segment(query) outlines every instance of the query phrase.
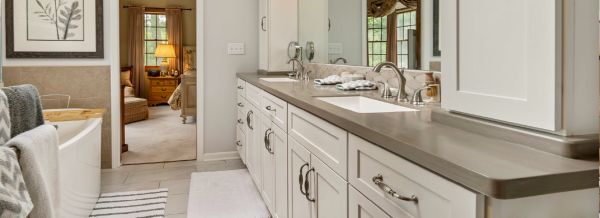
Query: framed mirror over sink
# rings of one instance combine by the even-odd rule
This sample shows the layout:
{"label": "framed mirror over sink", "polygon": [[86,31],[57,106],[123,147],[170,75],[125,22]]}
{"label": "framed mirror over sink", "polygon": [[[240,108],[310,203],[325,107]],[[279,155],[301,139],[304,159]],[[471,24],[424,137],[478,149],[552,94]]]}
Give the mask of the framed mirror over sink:
{"label": "framed mirror over sink", "polygon": [[381,62],[390,61],[402,68],[439,71],[439,67],[430,68],[430,62],[440,62],[440,56],[438,39],[439,35],[437,18],[439,20],[439,7],[435,7],[439,0],[330,0],[326,1],[314,0],[299,1],[299,45],[311,44],[310,48],[305,46],[303,58],[304,62],[326,64],[340,64],[356,66],[374,66]]}

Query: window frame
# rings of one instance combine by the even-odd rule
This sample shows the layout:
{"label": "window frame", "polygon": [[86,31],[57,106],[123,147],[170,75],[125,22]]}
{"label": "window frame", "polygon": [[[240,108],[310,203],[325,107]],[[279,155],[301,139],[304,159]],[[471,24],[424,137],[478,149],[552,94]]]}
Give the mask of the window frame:
{"label": "window frame", "polygon": [[[167,44],[168,42],[167,26],[166,13],[162,12],[145,12],[144,15],[144,66],[159,66],[162,61],[162,58],[158,58],[154,57],[155,51],[149,51],[149,43],[154,43],[154,50],[156,49],[157,45],[162,44]],[[154,38],[148,38],[148,28],[154,28]],[[154,23],[151,17],[150,25],[148,25],[146,16],[156,16]],[[162,15],[165,19],[164,26],[159,25],[159,19]],[[165,33],[164,38],[159,37],[159,29],[164,29]],[[152,60],[151,60],[153,56],[155,65],[150,65]]]}

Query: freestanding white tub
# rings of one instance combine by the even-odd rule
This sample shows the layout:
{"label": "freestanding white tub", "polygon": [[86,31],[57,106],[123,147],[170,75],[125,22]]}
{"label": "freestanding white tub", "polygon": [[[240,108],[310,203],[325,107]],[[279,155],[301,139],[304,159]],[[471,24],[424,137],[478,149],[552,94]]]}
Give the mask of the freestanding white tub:
{"label": "freestanding white tub", "polygon": [[46,123],[58,126],[59,142],[59,158],[60,200],[59,217],[63,218],[78,217],[89,217],[100,194],[101,178],[101,129],[102,119],[96,118],[81,121],[51,122]]}

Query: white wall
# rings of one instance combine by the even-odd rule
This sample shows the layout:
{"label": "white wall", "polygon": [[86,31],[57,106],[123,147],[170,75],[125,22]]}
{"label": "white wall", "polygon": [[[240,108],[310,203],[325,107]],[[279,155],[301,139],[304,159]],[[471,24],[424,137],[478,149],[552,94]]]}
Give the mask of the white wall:
{"label": "white wall", "polygon": [[[109,51],[111,43],[110,35],[111,29],[109,25],[110,19],[111,18],[110,1],[106,0],[103,2],[104,14],[103,20],[104,24],[104,54],[105,54],[103,59],[7,59],[5,49],[2,49],[2,58],[3,66],[103,66],[110,65],[110,58],[111,52]],[[2,31],[3,39],[5,38],[6,32],[5,18],[4,11],[2,11]],[[2,40],[2,48],[6,48],[6,40]],[[5,1],[2,1],[2,8],[4,9]]]}
{"label": "white wall", "polygon": [[[204,113],[204,154],[235,151],[235,121],[237,114],[235,105],[237,96],[235,88],[237,72],[257,72],[258,66],[258,0],[246,0],[242,1],[236,0],[207,0],[204,4],[204,30],[199,30],[204,32],[204,70],[205,88],[200,87],[200,95],[205,95],[204,110],[200,109],[199,113]],[[226,54],[227,42],[242,42],[246,44],[246,55],[232,56]]]}
{"label": "white wall", "polygon": [[363,51],[362,47],[363,43],[363,25],[365,22],[363,19],[363,0],[329,0],[329,18],[331,19],[332,27],[329,33],[329,43],[341,43],[343,46],[343,54],[339,55],[333,54],[328,55],[330,60],[334,60],[339,57],[343,57],[347,59],[349,65],[367,65],[362,63],[363,61]]}

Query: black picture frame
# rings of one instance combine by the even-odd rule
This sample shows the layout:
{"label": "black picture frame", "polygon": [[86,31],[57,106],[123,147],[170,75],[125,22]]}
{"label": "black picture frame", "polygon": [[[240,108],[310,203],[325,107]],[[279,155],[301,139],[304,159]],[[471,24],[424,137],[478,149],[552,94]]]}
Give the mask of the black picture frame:
{"label": "black picture frame", "polygon": [[23,59],[31,58],[29,59],[44,58],[58,59],[71,58],[81,59],[88,58],[97,58],[99,59],[104,58],[104,39],[103,0],[95,0],[96,18],[96,51],[94,52],[18,52],[14,50],[14,18],[13,14],[15,1],[25,1],[23,0],[6,0],[5,5],[6,35],[6,57],[16,59],[20,58]]}

